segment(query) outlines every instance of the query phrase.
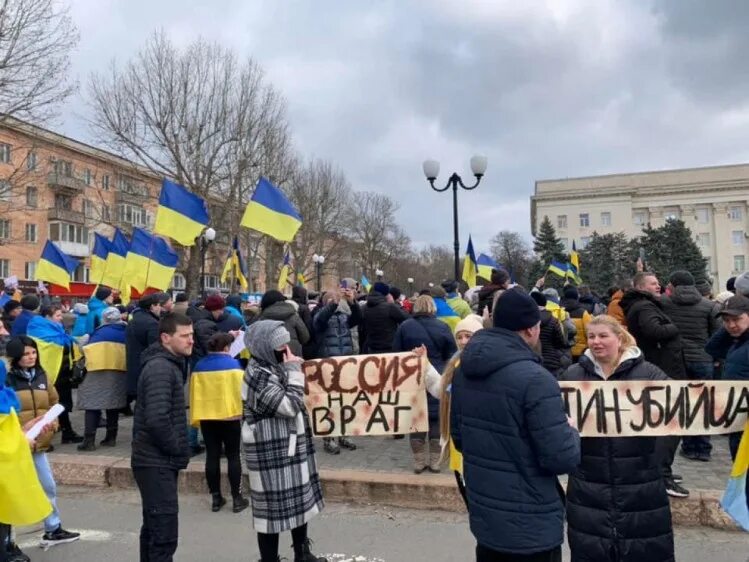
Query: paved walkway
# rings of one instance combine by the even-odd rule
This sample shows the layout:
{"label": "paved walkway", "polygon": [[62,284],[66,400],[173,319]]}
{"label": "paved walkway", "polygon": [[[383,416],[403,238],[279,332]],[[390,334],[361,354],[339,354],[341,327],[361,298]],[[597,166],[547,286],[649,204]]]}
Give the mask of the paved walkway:
{"label": "paved walkway", "polygon": [[[340,455],[331,455],[323,451],[321,441],[317,449],[318,464],[323,468],[383,472],[410,473],[412,460],[408,438],[399,440],[381,437],[361,437],[353,440],[359,448],[355,451],[342,450]],[[685,487],[706,490],[723,490],[730,472],[731,464],[726,435],[713,438],[714,449],[711,462],[688,461],[677,454],[673,472],[683,475]],[[118,443],[115,448],[99,447],[96,452],[79,454],[129,457],[132,428],[132,418],[121,417]],[[59,445],[59,436],[54,440],[56,452],[74,454],[78,453],[75,445]],[[83,429],[83,412],[73,411],[72,418],[73,427],[81,434]],[[103,427],[97,433],[97,443],[105,436]],[[204,457],[200,455],[192,460],[202,461]]]}

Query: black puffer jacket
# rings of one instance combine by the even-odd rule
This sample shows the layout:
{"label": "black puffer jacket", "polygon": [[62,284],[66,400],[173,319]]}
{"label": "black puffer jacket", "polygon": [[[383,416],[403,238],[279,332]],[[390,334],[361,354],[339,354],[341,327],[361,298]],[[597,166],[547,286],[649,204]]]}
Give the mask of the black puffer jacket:
{"label": "black puffer jacket", "polygon": [[504,286],[492,284],[487,284],[480,289],[478,295],[478,307],[477,314],[482,315],[485,308],[489,307],[489,313],[492,314],[492,306],[495,293],[500,290],[504,290]]}
{"label": "black puffer jacket", "polygon": [[625,294],[621,301],[621,305],[626,315],[628,329],[635,338],[646,360],[660,368],[672,379],[681,380],[686,379],[686,371],[683,352],[683,347],[679,329],[664,312],[660,301],[650,293],[630,288]]}
{"label": "black puffer jacket", "polygon": [[394,303],[387,302],[386,297],[375,293],[368,296],[362,314],[362,328],[360,332],[363,353],[384,353],[391,352],[394,337],[399,324],[411,317],[403,309]]}
{"label": "black puffer jacket", "polygon": [[142,354],[149,346],[158,341],[158,329],[159,319],[149,311],[137,308],[133,313],[126,330],[126,354],[128,395],[136,396],[138,381],[141,370]]}
{"label": "black puffer jacket", "polygon": [[[674,542],[670,506],[656,453],[656,437],[627,437],[622,438],[582,438],[581,443],[581,461],[577,469],[570,474],[567,491],[567,509],[568,535],[572,562],[674,562]],[[632,358],[624,360],[607,380],[616,381],[647,380],[665,380],[669,378],[659,368],[643,359],[642,354],[633,347]],[[578,364],[572,366],[559,378],[563,381],[601,381],[589,356],[583,356]]]}
{"label": "black puffer jacket", "polygon": [[166,468],[174,470],[185,469],[189,460],[189,449],[187,437],[187,423],[183,383],[187,368],[186,358],[175,356],[158,343],[148,348],[143,354],[142,372],[138,382],[136,407],[134,413],[131,464],[133,468],[149,467]]}
{"label": "black puffer jacket", "polygon": [[558,320],[547,310],[541,310],[540,341],[542,354],[543,366],[553,374],[558,375],[562,369],[567,367],[571,364],[570,348],[567,343],[567,339],[564,334]]}
{"label": "black puffer jacket", "polygon": [[303,352],[302,346],[308,342],[310,338],[309,332],[301,317],[297,312],[296,308],[292,303],[280,301],[273,304],[262,310],[260,314],[260,320],[277,320],[283,322],[285,327],[290,335],[290,339],[289,346],[294,355],[301,357]]}
{"label": "black puffer jacket", "polygon": [[662,296],[661,301],[664,311],[679,329],[683,344],[685,360],[691,362],[712,362],[711,356],[705,352],[704,348],[708,340],[719,328],[721,323],[717,315],[719,311],[719,304],[711,301],[703,297],[695,286],[676,286],[670,297]]}
{"label": "black puffer jacket", "polygon": [[[319,343],[318,354],[321,358],[351,355],[355,352],[353,336],[351,329],[358,325],[361,320],[361,311],[357,303],[351,304],[347,307],[331,302],[318,310],[314,317],[314,330],[316,334],[316,339]],[[349,314],[345,313],[345,309],[350,310]]]}

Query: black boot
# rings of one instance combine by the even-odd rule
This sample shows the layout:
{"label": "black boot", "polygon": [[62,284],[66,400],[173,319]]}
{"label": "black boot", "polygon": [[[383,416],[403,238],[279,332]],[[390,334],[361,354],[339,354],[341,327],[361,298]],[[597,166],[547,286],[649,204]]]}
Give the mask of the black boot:
{"label": "black boot", "polygon": [[116,440],[118,432],[118,428],[107,428],[106,432],[105,439],[100,442],[100,446],[111,447],[116,446]]}
{"label": "black boot", "polygon": [[77,450],[87,452],[91,452],[96,450],[95,439],[95,434],[86,434],[81,444],[78,445]]}
{"label": "black boot", "polygon": [[77,434],[72,428],[62,431],[62,436],[61,443],[63,444],[78,443],[82,443],[84,439],[81,435]]}
{"label": "black boot", "polygon": [[212,512],[218,512],[226,503],[226,499],[219,493],[213,493],[212,496],[212,504],[211,508]]}
{"label": "black boot", "polygon": [[302,544],[300,548],[294,547],[295,556],[294,557],[294,562],[328,562],[327,558],[317,556],[312,553],[310,548],[311,544],[311,539],[306,539]]}
{"label": "black boot", "polygon": [[233,513],[239,513],[245,510],[249,505],[249,500],[245,498],[240,494],[233,497],[233,507],[232,509]]}

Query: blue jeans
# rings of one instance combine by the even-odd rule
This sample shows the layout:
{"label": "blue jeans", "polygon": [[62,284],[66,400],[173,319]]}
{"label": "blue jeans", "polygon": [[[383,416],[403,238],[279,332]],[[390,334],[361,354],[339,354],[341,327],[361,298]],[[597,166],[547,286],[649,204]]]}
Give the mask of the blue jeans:
{"label": "blue jeans", "polygon": [[37,475],[41,485],[54,510],[44,521],[45,532],[53,532],[61,525],[61,521],[56,501],[56,485],[46,453],[39,452],[33,454],[33,459]]}
{"label": "blue jeans", "polygon": [[[684,436],[681,445],[682,451],[687,454],[704,454],[710,456],[712,449],[712,445],[709,436]],[[714,366],[712,362],[686,362],[686,369],[687,375],[690,380],[713,380],[714,372]]]}

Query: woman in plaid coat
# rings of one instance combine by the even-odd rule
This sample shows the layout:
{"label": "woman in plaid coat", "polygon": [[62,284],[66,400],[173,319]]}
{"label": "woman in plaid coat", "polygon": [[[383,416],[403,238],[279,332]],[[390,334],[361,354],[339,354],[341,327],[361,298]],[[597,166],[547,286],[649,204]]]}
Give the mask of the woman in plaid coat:
{"label": "woman in plaid coat", "polygon": [[242,433],[246,464],[249,472],[250,492],[253,514],[253,527],[257,531],[261,562],[276,562],[278,558],[279,533],[290,530],[292,535],[295,562],[328,562],[311,553],[306,523],[323,508],[322,491],[316,465],[309,421],[304,403],[304,377],[301,366],[302,360],[292,354],[289,348],[290,336],[282,321],[262,320],[251,325],[245,335],[245,342],[252,356],[245,373],[242,391],[244,406]]}

